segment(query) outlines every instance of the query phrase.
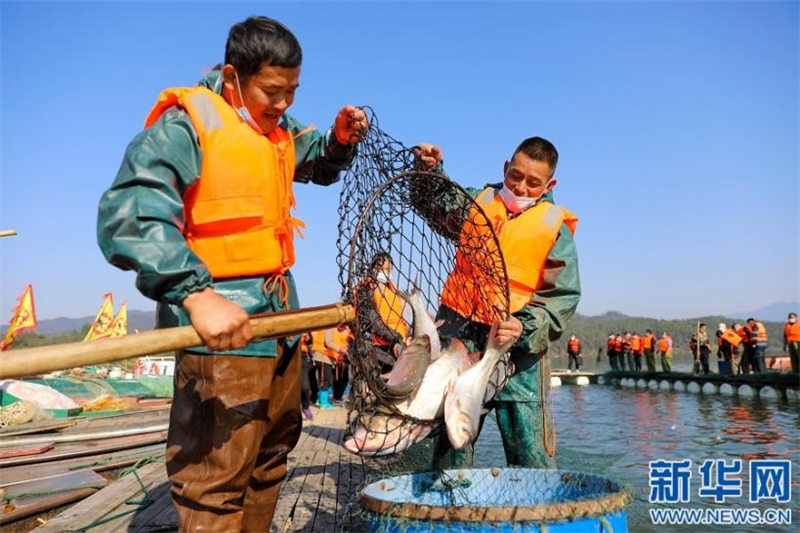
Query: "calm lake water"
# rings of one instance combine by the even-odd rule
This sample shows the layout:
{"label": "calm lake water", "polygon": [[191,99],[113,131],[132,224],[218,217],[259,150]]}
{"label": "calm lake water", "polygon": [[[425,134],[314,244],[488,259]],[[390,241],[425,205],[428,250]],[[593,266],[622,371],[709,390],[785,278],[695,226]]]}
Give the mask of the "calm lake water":
{"label": "calm lake water", "polygon": [[[553,389],[551,395],[556,418],[559,468],[597,473],[620,480],[631,487],[634,499],[627,511],[630,532],[775,532],[796,532],[800,523],[800,414],[797,403],[721,396],[708,396],[662,391],[633,390],[603,385],[593,385],[588,387],[564,386]],[[746,508],[754,507],[792,509],[792,526],[680,526],[656,526],[651,522],[649,510],[659,506],[649,503],[649,461],[692,459],[693,465],[689,503],[660,506],[664,508],[704,508],[714,506],[713,498],[699,498],[697,493],[702,478],[697,470],[705,459],[742,459],[743,497],[727,498],[721,507]],[[760,503],[750,504],[747,497],[749,485],[748,465],[751,459],[790,459],[792,463],[792,498],[789,504]],[[501,439],[491,414],[476,445],[475,467],[505,466]]]}

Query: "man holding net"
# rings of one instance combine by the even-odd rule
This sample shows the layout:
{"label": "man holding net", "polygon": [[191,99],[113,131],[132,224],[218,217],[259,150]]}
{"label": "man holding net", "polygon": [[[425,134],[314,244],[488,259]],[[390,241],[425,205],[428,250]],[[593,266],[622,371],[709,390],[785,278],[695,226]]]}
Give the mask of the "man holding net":
{"label": "man holding net", "polygon": [[98,218],[98,241],[105,256],[113,265],[138,272],[137,288],[158,302],[157,327],[193,325],[206,347],[177,353],[175,393],[172,404],[166,457],[172,495],[182,531],[263,531],[269,529],[289,455],[301,432],[300,403],[301,364],[296,337],[254,342],[248,314],[298,308],[297,290],[289,269],[294,263],[293,235],[302,223],[289,214],[294,206],[293,181],[330,185],[351,162],[358,142],[368,127],[364,112],[349,105],[339,111],[333,127],[323,134],[307,129],[287,113],[298,87],[302,52],[296,37],[283,25],[265,17],[252,17],[231,27],[226,46],[224,66],[203,78],[196,87],[167,89],[161,94],[146,121],[145,129],[131,142],[114,183],[101,199]]}
{"label": "man holding net", "polygon": [[[559,154],[550,142],[537,136],[522,141],[505,165],[503,183],[488,185],[483,189],[466,189],[486,214],[497,236],[508,274],[510,316],[498,327],[498,343],[502,344],[511,336],[517,339],[510,351],[515,373],[487,407],[495,409],[508,465],[541,468],[555,466],[555,436],[549,436],[546,405],[550,379],[545,356],[550,344],[561,336],[580,299],[580,287],[576,249],[573,237],[577,219],[572,213],[552,202],[552,191],[557,182],[554,176]],[[491,302],[481,302],[471,294],[464,294],[462,287],[469,286],[470,267],[463,267],[457,262],[444,287],[437,319],[445,320],[439,331],[441,336],[459,336],[473,351],[482,350],[486,343],[486,327],[474,327],[476,318],[489,313],[481,313],[480,305],[490,306]],[[445,433],[441,432],[435,437],[433,464],[438,469],[471,467],[473,460],[472,443],[460,450],[453,449]],[[430,168],[442,157],[437,147],[421,144],[416,150],[421,167]]]}

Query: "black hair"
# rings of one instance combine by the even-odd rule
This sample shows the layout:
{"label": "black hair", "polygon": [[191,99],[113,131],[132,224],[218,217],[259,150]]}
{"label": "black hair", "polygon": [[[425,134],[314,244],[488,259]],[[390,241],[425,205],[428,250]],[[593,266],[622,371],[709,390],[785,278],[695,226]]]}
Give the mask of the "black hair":
{"label": "black hair", "polygon": [[699,327],[707,327],[707,324],[703,323],[701,323],[700,322]]}
{"label": "black hair", "polygon": [[512,155],[512,159],[516,154],[521,152],[533,160],[546,162],[550,168],[550,174],[551,178],[555,172],[559,157],[558,152],[553,144],[549,141],[540,137],[531,137],[526,139],[517,147]]}
{"label": "black hair", "polygon": [[755,319],[751,317],[752,318],[748,318],[747,321],[748,323],[752,321],[753,322],[755,322]]}
{"label": "black hair", "polygon": [[384,262],[388,260],[393,266],[393,262],[389,254],[385,252],[378,252],[373,258],[370,267],[370,272],[376,272],[379,267],[382,266]]}
{"label": "black hair", "polygon": [[288,68],[294,68],[300,66],[302,59],[302,50],[298,41],[291,31],[278,21],[262,16],[249,18],[232,26],[229,32],[225,52],[225,63],[233,65],[241,77],[245,79],[257,73],[264,66],[274,66]]}

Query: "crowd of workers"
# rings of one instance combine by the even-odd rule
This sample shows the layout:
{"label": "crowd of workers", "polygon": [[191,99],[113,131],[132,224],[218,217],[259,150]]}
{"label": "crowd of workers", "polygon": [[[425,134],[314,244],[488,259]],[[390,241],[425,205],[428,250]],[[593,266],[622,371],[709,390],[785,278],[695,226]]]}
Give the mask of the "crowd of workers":
{"label": "crowd of workers", "polygon": [[[768,344],[767,330],[763,323],[750,317],[745,323],[734,323],[729,327],[724,323],[719,324],[715,335],[719,374],[738,374],[759,373],[767,370],[766,351]],[[657,359],[660,363],[660,372],[670,372],[672,367],[673,341],[669,334],[665,331],[658,337],[648,328],[643,336],[636,332],[611,333],[606,342],[606,352],[611,370],[643,371],[643,359],[647,372],[656,372]],[[708,333],[707,323],[700,323],[697,331],[692,334],[689,345],[693,358],[693,373],[711,374],[710,361],[714,343]],[[795,313],[789,313],[783,336],[783,350],[789,353],[792,373],[800,373],[800,324]],[[568,342],[569,370],[578,369],[582,363],[580,340],[573,333]],[[603,353],[600,347],[598,357]]]}
{"label": "crowd of workers", "polygon": [[301,405],[304,417],[308,420],[313,420],[313,415],[310,406],[312,402],[322,409],[331,408],[335,405],[341,405],[349,391],[349,365],[346,354],[351,350],[354,336],[351,330],[346,325],[337,327],[305,333],[300,338],[300,350],[302,358]]}

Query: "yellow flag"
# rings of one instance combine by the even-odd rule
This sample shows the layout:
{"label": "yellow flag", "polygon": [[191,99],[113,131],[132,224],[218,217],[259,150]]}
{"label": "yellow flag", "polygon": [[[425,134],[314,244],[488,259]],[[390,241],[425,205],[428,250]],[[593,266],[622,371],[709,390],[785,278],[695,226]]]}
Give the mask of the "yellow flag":
{"label": "yellow flag", "polygon": [[95,319],[84,340],[84,342],[112,336],[112,332],[111,327],[114,319],[113,310],[113,297],[111,292],[104,295],[104,301]]}
{"label": "yellow flag", "polygon": [[13,311],[13,315],[4,339],[0,343],[0,352],[10,347],[17,335],[26,329],[34,330],[37,323],[36,318],[32,285],[28,284],[25,288],[20,298],[18,298],[19,304]]}
{"label": "yellow flag", "polygon": [[127,305],[124,301],[120,307],[118,312],[112,323],[111,328],[111,337],[119,337],[127,335]]}

